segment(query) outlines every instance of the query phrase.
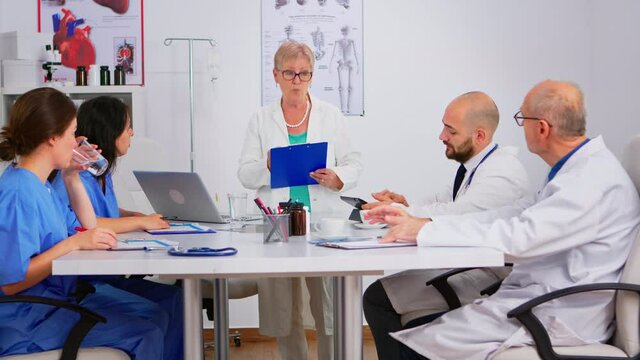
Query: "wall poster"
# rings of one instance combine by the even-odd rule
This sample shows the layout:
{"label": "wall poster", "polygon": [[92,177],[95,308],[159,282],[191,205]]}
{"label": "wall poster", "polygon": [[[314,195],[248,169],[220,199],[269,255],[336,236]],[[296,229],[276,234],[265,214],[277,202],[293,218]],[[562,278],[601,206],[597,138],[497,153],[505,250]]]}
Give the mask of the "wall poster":
{"label": "wall poster", "polygon": [[74,81],[77,66],[84,65],[88,70],[91,65],[108,65],[112,75],[116,65],[121,65],[125,73],[127,85],[142,85],[144,81],[143,54],[143,0],[38,0],[38,32],[53,33],[52,43],[58,46],[62,60],[62,66],[54,75],[61,81]]}
{"label": "wall poster", "polygon": [[267,105],[279,101],[281,94],[273,78],[273,56],[281,43],[290,39],[306,43],[314,52],[315,64],[311,88],[312,94],[338,107],[346,115],[364,115],[363,92],[363,17],[362,0],[262,0],[262,104]]}

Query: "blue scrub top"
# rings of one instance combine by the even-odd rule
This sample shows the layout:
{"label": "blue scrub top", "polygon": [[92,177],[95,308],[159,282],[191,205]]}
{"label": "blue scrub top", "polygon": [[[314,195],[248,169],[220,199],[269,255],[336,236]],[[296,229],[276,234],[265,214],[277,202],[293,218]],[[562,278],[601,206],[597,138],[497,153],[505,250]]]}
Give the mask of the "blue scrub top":
{"label": "blue scrub top", "polygon": [[[0,177],[0,262],[0,285],[6,285],[24,280],[31,258],[44,252],[69,236],[70,229],[80,225],[75,214],[61,202],[57,194],[48,182],[43,184],[35,174],[27,170],[10,165]],[[67,316],[59,321],[69,321],[75,318],[67,313],[60,313],[53,307],[21,303],[0,305],[0,355],[13,347],[19,346],[23,336],[36,328],[51,327],[51,334],[60,331],[59,322],[56,329],[56,322],[43,322],[46,318]],[[69,301],[75,288],[76,276],[49,276],[39,283],[19,293],[21,295],[41,296]]]}
{"label": "blue scrub top", "polygon": [[[105,191],[103,192],[99,183],[98,178],[87,171],[80,172],[80,177],[83,183],[93,207],[97,217],[108,218],[119,218],[120,214],[113,186],[112,176],[110,172],[106,173],[104,177],[105,183]],[[61,198],[69,205],[69,202],[66,188],[60,174],[54,179],[53,186]]]}

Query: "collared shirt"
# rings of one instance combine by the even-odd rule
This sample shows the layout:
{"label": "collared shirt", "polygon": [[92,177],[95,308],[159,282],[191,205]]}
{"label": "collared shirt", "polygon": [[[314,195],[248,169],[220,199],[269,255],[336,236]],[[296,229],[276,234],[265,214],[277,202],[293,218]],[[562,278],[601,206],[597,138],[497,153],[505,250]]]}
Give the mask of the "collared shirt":
{"label": "collared shirt", "polygon": [[572,155],[577,152],[580,148],[589,142],[590,140],[588,137],[587,139],[577,146],[571,151],[563,157],[551,168],[549,173],[547,177],[547,182],[550,182],[555,176],[558,172]]}

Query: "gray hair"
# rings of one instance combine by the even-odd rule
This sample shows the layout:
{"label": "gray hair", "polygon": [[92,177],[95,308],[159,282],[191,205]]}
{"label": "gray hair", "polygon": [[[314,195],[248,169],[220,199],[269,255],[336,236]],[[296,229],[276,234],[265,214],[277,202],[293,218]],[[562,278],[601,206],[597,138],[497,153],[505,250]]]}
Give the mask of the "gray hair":
{"label": "gray hair", "polygon": [[561,137],[571,137],[584,135],[586,131],[586,112],[584,104],[584,96],[578,85],[570,82],[562,82],[547,80],[535,86],[540,89],[533,93],[530,100],[529,107],[532,116],[541,117],[548,121],[556,130]]}
{"label": "gray hair", "polygon": [[285,42],[279,47],[274,56],[274,68],[280,70],[281,70],[284,63],[289,60],[295,59],[301,56],[305,58],[309,63],[313,72],[314,66],[314,58],[313,53],[309,47],[305,44],[300,42],[292,41]]}

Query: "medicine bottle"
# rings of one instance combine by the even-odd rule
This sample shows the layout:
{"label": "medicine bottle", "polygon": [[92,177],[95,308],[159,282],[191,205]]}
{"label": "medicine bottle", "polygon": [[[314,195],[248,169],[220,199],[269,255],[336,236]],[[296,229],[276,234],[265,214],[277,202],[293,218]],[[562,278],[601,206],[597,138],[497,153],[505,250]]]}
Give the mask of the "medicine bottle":
{"label": "medicine bottle", "polygon": [[115,66],[114,75],[114,85],[125,85],[126,83],[125,77],[125,73],[121,65],[117,65]]}
{"label": "medicine bottle", "polygon": [[87,84],[87,74],[85,66],[78,66],[76,72],[76,85],[79,86],[86,86]]}
{"label": "medicine bottle", "polygon": [[101,86],[110,85],[110,75],[109,66],[103,65],[104,66],[100,66],[100,84]]}
{"label": "medicine bottle", "polygon": [[290,236],[296,236],[305,235],[307,226],[306,225],[306,212],[303,207],[304,203],[296,202],[290,205]]}

